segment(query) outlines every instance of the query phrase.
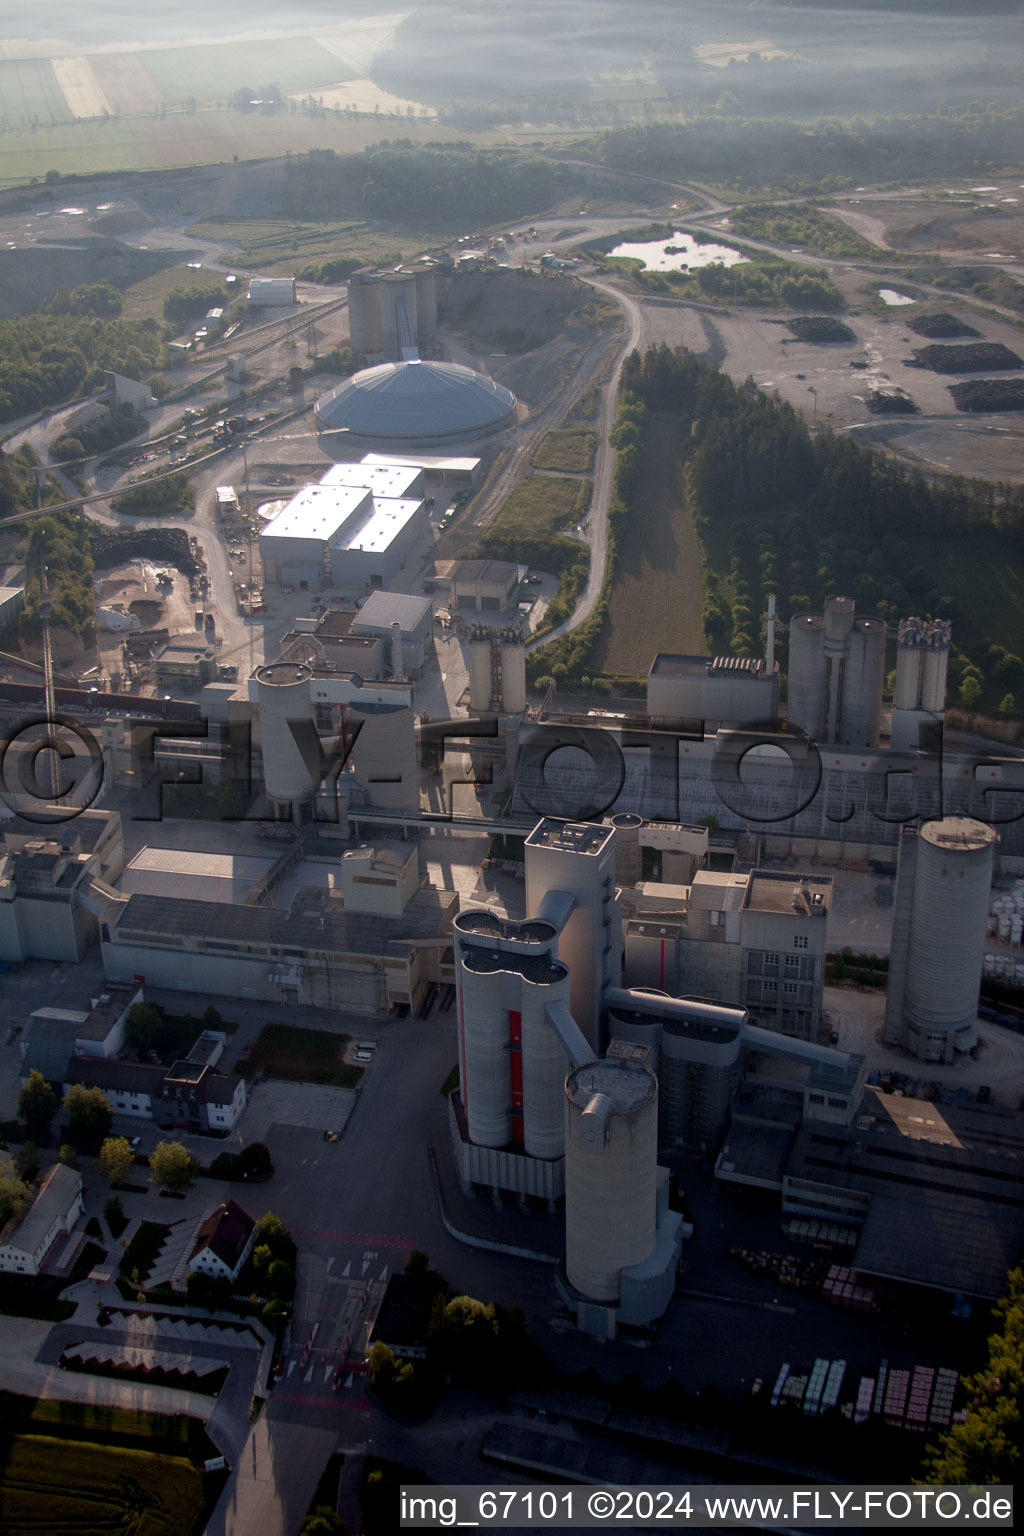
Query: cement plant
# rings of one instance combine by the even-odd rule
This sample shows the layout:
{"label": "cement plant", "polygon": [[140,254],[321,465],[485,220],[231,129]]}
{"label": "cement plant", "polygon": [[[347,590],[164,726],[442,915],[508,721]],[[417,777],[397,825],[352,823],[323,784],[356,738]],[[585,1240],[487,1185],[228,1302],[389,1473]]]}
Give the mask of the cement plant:
{"label": "cement plant", "polygon": [[0,1530],[131,1530],[139,1536],[386,1536],[409,1486],[1010,1485],[1015,1464],[1024,1202],[1024,603],[1021,595],[1024,258],[1018,75],[991,62],[1011,50],[1018,5],[923,5],[920,58],[901,2],[852,17],[821,7],[643,0],[460,7],[418,0],[400,14],[353,0],[337,17],[311,2],[294,18],[182,15],[188,35],[69,12],[0,55],[0,1208]]}

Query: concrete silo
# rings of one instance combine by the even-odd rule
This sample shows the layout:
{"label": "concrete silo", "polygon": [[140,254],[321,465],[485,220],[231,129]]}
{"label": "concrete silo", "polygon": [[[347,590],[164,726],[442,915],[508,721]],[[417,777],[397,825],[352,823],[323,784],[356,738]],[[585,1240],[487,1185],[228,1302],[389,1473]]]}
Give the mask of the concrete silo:
{"label": "concrete silo", "polygon": [[348,307],[350,334],[350,344],[353,351],[365,353],[378,353],[382,350],[380,276],[368,270],[354,273],[348,284]]}
{"label": "concrete silo", "polygon": [[833,744],[843,739],[840,722],[843,703],[844,664],[848,656],[851,634],[853,629],[855,604],[851,598],[837,596],[826,599],[824,615],[824,653],[829,672],[826,726],[826,740]]}
{"label": "concrete silo", "polygon": [[522,714],[527,708],[525,648],[521,634],[515,629],[503,629],[499,637],[500,653],[502,710],[508,714]]}
{"label": "concrete silo", "polygon": [[975,1025],[987,930],[988,909],[997,834],[991,826],[969,817],[951,816],[905,831],[901,843],[894,912],[893,946],[886,1014],[886,1040],[900,1044],[924,1061],[949,1063],[976,1044]]}
{"label": "concrete silo", "polygon": [[654,1250],[657,1227],[657,1079],[647,1067],[625,1060],[609,1058],[578,1067],[565,1080],[566,1279],[574,1291],[587,1300],[616,1304],[620,1298],[621,1271],[648,1259]]}
{"label": "concrete silo", "polygon": [[921,685],[923,625],[917,617],[900,620],[897,638],[897,661],[893,703],[894,709],[916,710],[920,707]]}
{"label": "concrete silo", "polygon": [[436,272],[432,265],[424,265],[416,269],[417,314],[418,318],[417,340],[421,342],[430,340],[436,334],[437,322]]}
{"label": "concrete silo", "polygon": [[947,674],[951,643],[951,622],[947,620],[936,620],[927,625],[924,640],[921,692],[921,709],[941,714],[945,709]]}
{"label": "concrete silo", "polygon": [[474,626],[468,633],[469,704],[471,710],[485,713],[490,709],[492,697],[492,641],[490,631],[482,626]]}
{"label": "concrete silo", "polygon": [[419,776],[414,713],[410,703],[400,694],[396,703],[354,700],[347,706],[350,724],[362,723],[363,728],[355,740],[351,755],[354,773],[366,789],[369,803],[376,806],[419,811]]}
{"label": "concrete silo", "polygon": [[280,807],[299,806],[313,797],[319,780],[319,756],[310,686],[313,673],[309,666],[295,662],[278,662],[257,668],[250,689],[258,708],[264,782],[267,794]]}
{"label": "concrete silo", "polygon": [[640,832],[645,823],[643,817],[632,813],[620,813],[610,817],[610,825],[615,829],[615,883],[624,888],[633,888],[642,879],[642,856],[640,842]]}
{"label": "concrete silo", "polygon": [[951,622],[947,620],[925,621],[912,617],[900,622],[897,643],[897,664],[891,727],[891,746],[896,750],[919,749],[922,723],[940,721],[944,713],[948,665],[951,643]]}
{"label": "concrete silo", "polygon": [[841,739],[845,744],[861,747],[876,747],[879,739],[879,720],[885,676],[885,655],[888,630],[884,620],[877,618],[854,618],[849,635],[848,653],[843,664],[841,715]]}
{"label": "concrete silo", "polygon": [[827,704],[828,670],[824,647],[824,619],[822,615],[802,614],[793,617],[790,625],[787,693],[787,718],[790,724],[802,730],[815,741],[824,741]]}

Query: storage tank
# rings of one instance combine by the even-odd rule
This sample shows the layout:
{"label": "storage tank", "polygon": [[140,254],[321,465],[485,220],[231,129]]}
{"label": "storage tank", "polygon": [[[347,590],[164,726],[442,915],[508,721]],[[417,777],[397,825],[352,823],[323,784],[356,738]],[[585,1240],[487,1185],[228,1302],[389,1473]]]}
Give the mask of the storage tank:
{"label": "storage tank", "polygon": [[852,599],[845,597],[833,597],[826,600],[824,616],[824,651],[829,668],[827,718],[827,740],[832,743],[842,740],[842,723],[846,666],[854,620],[855,605]]}
{"label": "storage tank", "polygon": [[945,708],[947,675],[951,641],[951,623],[947,620],[937,620],[928,626],[923,653],[921,696],[921,708],[940,714]]}
{"label": "storage tank", "polygon": [[878,746],[879,722],[885,671],[885,653],[888,630],[886,623],[880,618],[855,618],[849,637],[849,648],[843,671],[841,716],[838,738],[843,744],[868,748]]}
{"label": "storage tank", "polygon": [[640,844],[640,831],[644,824],[644,817],[631,813],[620,813],[610,817],[610,823],[615,830],[615,878],[617,886],[633,888],[642,878],[642,856]]}
{"label": "storage tank", "polygon": [[[468,946],[463,950],[457,945],[456,972],[460,1042],[460,1085],[470,1141],[482,1146],[503,1147],[512,1140],[508,1018],[501,1001],[501,972],[497,953]],[[488,964],[487,957],[493,953],[493,960]]]}
{"label": "storage tank", "polygon": [[410,703],[399,693],[400,702],[375,702],[355,700],[348,705],[349,718],[353,724],[362,721],[363,726],[354,743],[351,756],[354,772],[366,789],[370,805],[419,811],[419,779],[414,713]]}
{"label": "storage tank", "polygon": [[922,1030],[950,1032],[974,1022],[977,1012],[978,990],[982,971],[996,835],[995,829],[970,817],[950,817],[925,823],[920,829],[909,936],[905,1008],[908,1019]]}
{"label": "storage tank", "polygon": [[418,321],[416,336],[418,341],[426,341],[432,338],[436,332],[437,324],[436,271],[432,265],[424,265],[416,270],[417,317]]}
{"label": "storage tank", "polygon": [[550,958],[536,965],[536,975],[524,977],[521,992],[522,1113],[523,1142],[527,1155],[547,1159],[562,1157],[564,1149],[564,1081],[570,1062],[559,1035],[546,1018],[547,1003],[559,1001],[569,1004],[570,986],[568,967]]}
{"label": "storage tank", "polygon": [[492,695],[492,644],[490,632],[479,626],[475,626],[469,631],[468,646],[470,709],[483,713],[489,711]]}
{"label": "storage tank", "polygon": [[502,630],[500,638],[501,691],[503,710],[509,714],[522,714],[527,708],[526,683],[525,647],[518,631]]}
{"label": "storage tank", "polygon": [[799,728],[816,741],[824,740],[827,697],[827,664],[824,647],[824,619],[822,615],[802,614],[793,618],[790,625],[787,696],[787,718],[790,724]]}
{"label": "storage tank", "polygon": [[894,708],[917,710],[920,706],[922,650],[922,626],[919,618],[911,617],[900,621],[898,629],[896,676],[893,703]]}
{"label": "storage tank", "polygon": [[405,678],[402,642],[402,630],[401,623],[396,620],[391,624],[391,663],[392,677],[395,682],[403,682]]}
{"label": "storage tank", "polygon": [[303,749],[303,735],[297,740],[291,727],[293,723],[301,730],[302,722],[315,731],[315,715],[310,689],[312,669],[303,663],[278,662],[258,667],[254,676],[263,764],[264,784],[269,797],[281,805],[302,804],[313,796],[318,785],[319,763],[315,742],[306,731],[305,742],[313,744],[313,752],[307,756]]}
{"label": "storage tank", "polygon": [[354,352],[378,353],[382,350],[381,321],[380,277],[368,270],[355,273],[348,283],[348,309],[351,347]]}
{"label": "storage tank", "polygon": [[654,1249],[656,1233],[657,1183],[657,1080],[647,1067],[621,1059],[605,1059],[576,1068],[565,1080],[566,1276],[571,1287],[587,1299],[613,1303],[619,1301],[621,1270],[646,1260]]}

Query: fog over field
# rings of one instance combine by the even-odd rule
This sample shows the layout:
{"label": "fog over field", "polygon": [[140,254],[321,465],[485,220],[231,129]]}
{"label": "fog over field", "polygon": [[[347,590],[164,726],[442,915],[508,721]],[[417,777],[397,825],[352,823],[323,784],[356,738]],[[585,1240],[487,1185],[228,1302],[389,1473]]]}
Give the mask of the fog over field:
{"label": "fog over field", "polygon": [[169,10],[122,4],[89,6],[57,0],[8,22],[0,60],[76,50],[147,47],[269,31],[297,36],[343,27],[347,21],[383,15],[399,23],[393,44],[373,64],[373,80],[398,96],[440,107],[454,102],[507,103],[560,99],[600,105],[625,120],[673,107],[715,109],[734,115],[806,117],[828,114],[931,111],[1019,98],[1023,8],[1019,0],[868,0],[862,4],[817,0],[499,0],[299,0],[287,8],[225,0],[217,6],[184,0]]}

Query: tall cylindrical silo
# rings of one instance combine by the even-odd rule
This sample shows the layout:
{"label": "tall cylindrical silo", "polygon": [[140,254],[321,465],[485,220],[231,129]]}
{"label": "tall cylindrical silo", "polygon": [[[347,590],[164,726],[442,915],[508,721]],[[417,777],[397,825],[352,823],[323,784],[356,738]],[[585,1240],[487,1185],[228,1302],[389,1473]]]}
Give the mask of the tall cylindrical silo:
{"label": "tall cylindrical silo", "polygon": [[644,821],[643,817],[632,813],[618,813],[609,819],[615,830],[615,883],[625,888],[632,888],[640,881],[642,874],[642,856],[639,837]]}
{"label": "tall cylindrical silo", "polygon": [[564,1149],[564,1124],[563,1091],[565,1075],[570,1063],[560,1037],[546,1018],[547,1003],[558,1001],[569,1003],[570,985],[568,967],[550,958],[536,963],[537,976],[524,977],[521,993],[521,1033],[523,1144],[528,1155],[546,1159],[560,1158]]}
{"label": "tall cylindrical silo", "polygon": [[824,618],[820,615],[802,614],[793,617],[790,626],[787,695],[787,718],[789,723],[799,728],[816,741],[824,740],[827,697],[827,664],[824,647]]}
{"label": "tall cylindrical silo", "polygon": [[348,282],[348,309],[351,347],[355,352],[378,353],[382,350],[380,277],[368,271],[356,272]]}
{"label": "tall cylindrical silo", "polygon": [[417,269],[416,276],[417,306],[418,321],[416,335],[418,341],[428,341],[436,334],[437,324],[436,272],[432,265],[425,265]]}
{"label": "tall cylindrical silo", "polygon": [[884,685],[887,626],[884,620],[877,618],[855,618],[850,633],[848,654],[844,669],[841,721],[838,739],[845,744],[857,747],[875,747],[878,743],[882,691]]}
{"label": "tall cylindrical silo", "polygon": [[478,1145],[496,1147],[506,1146],[512,1140],[512,1110],[510,1076],[508,1015],[502,1005],[501,970],[497,963],[497,952],[489,965],[485,958],[493,953],[468,946],[461,950],[457,944],[456,974],[458,994],[460,1041],[460,1084],[470,1140]]}
{"label": "tall cylindrical silo", "polygon": [[419,777],[414,712],[409,702],[399,693],[396,703],[354,700],[347,706],[351,723],[362,722],[363,727],[354,742],[351,757],[355,774],[366,788],[369,803],[376,806],[413,810],[419,810]]}
{"label": "tall cylindrical silo", "polygon": [[492,686],[492,642],[489,630],[477,627],[469,632],[468,647],[470,709],[481,712],[487,712],[491,706]]}
{"label": "tall cylindrical silo", "polygon": [[402,640],[402,632],[401,623],[396,620],[391,624],[391,661],[392,677],[395,682],[403,682],[405,677]]}
{"label": "tall cylindrical silo", "polygon": [[920,620],[914,616],[900,621],[898,632],[896,676],[893,703],[894,708],[915,710],[920,707],[922,659],[922,628]]}
{"label": "tall cylindrical silo", "polygon": [[500,644],[502,707],[507,714],[520,714],[527,708],[525,647],[518,632],[507,630],[502,632]]}
{"label": "tall cylindrical silo", "polygon": [[936,620],[928,626],[922,656],[921,708],[937,713],[943,713],[946,703],[946,682],[951,643],[951,623],[947,620]]}
{"label": "tall cylindrical silo", "polygon": [[604,1059],[575,1069],[565,1080],[566,1276],[573,1289],[588,1299],[613,1303],[619,1300],[621,1271],[648,1258],[654,1249],[656,1232],[657,1184],[657,1080],[648,1068],[622,1059]]}
{"label": "tall cylindrical silo", "polygon": [[829,743],[842,741],[842,722],[846,666],[849,656],[850,638],[854,622],[854,602],[850,598],[838,596],[826,599],[824,615],[824,650],[829,672],[826,736]]}
{"label": "tall cylindrical silo", "polygon": [[953,816],[925,823],[919,830],[908,945],[905,1005],[906,1020],[922,1034],[947,1034],[974,1023],[977,1015],[978,993],[983,964],[996,835],[995,829],[973,818]]}
{"label": "tall cylindrical silo", "polygon": [[259,667],[254,675],[266,793],[271,799],[284,804],[301,803],[310,799],[316,791],[319,775],[319,759],[315,734],[315,718],[310,686],[312,668],[300,663],[278,662]]}

